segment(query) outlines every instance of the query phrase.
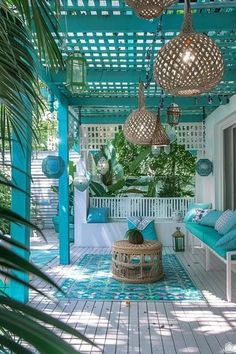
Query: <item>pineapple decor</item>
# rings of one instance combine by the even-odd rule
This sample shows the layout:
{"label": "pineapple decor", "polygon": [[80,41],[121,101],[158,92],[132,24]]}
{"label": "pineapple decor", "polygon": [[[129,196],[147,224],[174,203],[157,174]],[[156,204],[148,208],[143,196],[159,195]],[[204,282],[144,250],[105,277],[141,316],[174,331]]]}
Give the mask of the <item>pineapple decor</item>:
{"label": "pineapple decor", "polygon": [[125,237],[130,243],[135,244],[142,244],[144,241],[142,233],[136,228],[132,229],[131,229],[126,232]]}

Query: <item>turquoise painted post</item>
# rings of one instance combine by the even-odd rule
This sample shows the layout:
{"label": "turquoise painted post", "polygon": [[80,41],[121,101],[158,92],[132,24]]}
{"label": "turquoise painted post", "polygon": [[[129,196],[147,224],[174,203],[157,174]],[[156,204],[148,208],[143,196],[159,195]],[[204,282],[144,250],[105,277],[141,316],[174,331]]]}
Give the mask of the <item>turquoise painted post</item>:
{"label": "turquoise painted post", "polygon": [[[32,133],[30,127],[22,124],[26,139],[20,135],[22,142],[22,147],[18,142],[14,134],[13,133],[12,154],[12,181],[27,193],[24,193],[15,189],[12,189],[12,199],[11,206],[12,210],[28,220],[30,219],[30,187],[31,179],[30,181],[31,167],[31,147]],[[12,223],[11,226],[11,238],[24,244],[25,246],[29,247],[30,233],[29,227]],[[10,281],[10,296],[19,301],[24,303],[28,301],[29,291],[28,287],[20,284],[15,281]],[[15,252],[27,260],[29,260],[29,252],[23,250],[18,248],[14,247]],[[28,273],[16,272],[16,275],[23,280],[28,283],[29,279]],[[29,124],[31,124],[32,116],[28,120]]]}
{"label": "turquoise painted post", "polygon": [[61,156],[65,163],[66,168],[63,174],[59,179],[59,226],[60,260],[60,264],[70,264],[70,251],[69,228],[69,179],[68,170],[69,158],[68,135],[68,104],[66,100],[59,101],[58,114],[58,120],[59,142],[59,156]]}

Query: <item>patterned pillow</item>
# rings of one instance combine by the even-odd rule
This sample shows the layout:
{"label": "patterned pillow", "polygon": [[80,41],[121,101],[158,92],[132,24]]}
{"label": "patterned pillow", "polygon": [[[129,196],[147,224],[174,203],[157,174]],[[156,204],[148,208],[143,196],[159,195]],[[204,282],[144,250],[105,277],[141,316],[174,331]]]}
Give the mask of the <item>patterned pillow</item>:
{"label": "patterned pillow", "polygon": [[225,230],[225,226],[229,221],[231,218],[233,214],[233,211],[228,209],[217,219],[215,226],[215,230],[220,234],[224,234]]}
{"label": "patterned pillow", "polygon": [[210,209],[205,209],[197,208],[195,212],[195,215],[193,217],[192,222],[196,222],[195,223],[202,221],[200,220],[212,210]]}

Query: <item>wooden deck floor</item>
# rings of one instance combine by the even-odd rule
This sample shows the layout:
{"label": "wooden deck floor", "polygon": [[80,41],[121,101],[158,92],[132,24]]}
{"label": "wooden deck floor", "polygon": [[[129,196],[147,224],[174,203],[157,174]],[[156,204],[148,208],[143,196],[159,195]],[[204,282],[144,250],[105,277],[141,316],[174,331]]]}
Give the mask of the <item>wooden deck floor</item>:
{"label": "wooden deck floor", "polygon": [[[183,353],[200,353],[204,354],[213,353],[236,353],[236,276],[233,277],[234,291],[234,303],[226,303],[225,298],[225,265],[212,255],[212,270],[206,272],[204,268],[204,249],[198,249],[195,255],[185,252],[178,255],[198,287],[203,293],[206,300],[195,302],[174,302],[153,301],[131,302],[129,306],[122,302],[100,301],[61,301],[54,303],[31,292],[30,297],[31,305],[64,321],[76,328],[96,343],[100,349],[87,345],[77,339],[69,337],[64,338],[83,353],[97,353],[116,354],[125,353],[134,354],[138,353],[149,354],[164,353],[168,354]],[[69,266],[58,266],[58,259],[53,259],[44,269],[59,285],[66,276]],[[72,245],[71,254],[72,264],[86,253],[109,253],[110,249],[79,248]],[[35,238],[33,244],[36,248],[55,247],[54,238],[47,246]],[[45,291],[50,291],[43,282],[33,280],[34,284]],[[171,248],[165,248],[164,253],[172,252]]]}

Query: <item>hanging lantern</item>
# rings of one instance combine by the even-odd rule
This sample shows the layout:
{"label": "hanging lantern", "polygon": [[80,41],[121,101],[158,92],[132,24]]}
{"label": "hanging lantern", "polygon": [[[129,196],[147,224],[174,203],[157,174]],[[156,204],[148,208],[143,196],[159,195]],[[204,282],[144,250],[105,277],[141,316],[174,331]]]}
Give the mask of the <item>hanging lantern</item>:
{"label": "hanging lantern", "polygon": [[176,103],[172,103],[167,109],[167,123],[172,127],[178,125],[179,123],[180,118],[181,114],[181,110],[177,104]]}
{"label": "hanging lantern", "polygon": [[176,0],[125,0],[126,4],[132,8],[136,13],[136,14],[142,18],[146,19],[150,19],[154,18],[159,17],[166,8],[173,4]]}
{"label": "hanging lantern", "polygon": [[63,159],[59,156],[48,156],[42,160],[42,170],[45,175],[49,178],[59,178],[63,173],[65,169],[65,164]]}
{"label": "hanging lantern", "polygon": [[152,145],[151,149],[152,155],[156,157],[160,155],[161,151],[161,147],[154,145]]}
{"label": "hanging lantern", "polygon": [[173,246],[174,251],[177,252],[181,252],[185,251],[185,237],[184,233],[181,232],[180,227],[176,227],[176,231],[172,234]]}
{"label": "hanging lantern", "polygon": [[170,144],[170,141],[161,123],[160,118],[160,109],[158,109],[158,112],[156,120],[156,124],[154,132],[152,136],[151,143],[150,143],[153,147],[153,145],[157,147],[162,147],[166,146]]}
{"label": "hanging lantern", "polygon": [[109,170],[109,164],[106,158],[104,157],[102,157],[102,159],[101,157],[97,163],[97,170],[101,175],[105,175]]}
{"label": "hanging lantern", "polygon": [[182,96],[195,96],[213,89],[221,79],[224,71],[224,63],[222,54],[220,50],[213,41],[207,36],[203,34],[195,32],[192,27],[190,0],[185,0],[185,12],[183,26],[179,35],[167,43],[159,52],[154,65],[153,75],[156,82],[166,91],[173,95]]}
{"label": "hanging lantern", "polygon": [[142,81],[139,85],[139,108],[135,111],[130,114],[126,121],[124,125],[124,135],[127,141],[134,144],[143,145],[149,145],[153,135],[155,128],[156,124],[156,120],[155,115],[147,110],[145,106],[144,89]]}
{"label": "hanging lantern", "polygon": [[79,94],[84,90],[86,89],[87,66],[87,64],[83,54],[79,52],[70,53],[66,61],[66,85],[71,93],[75,94]]}
{"label": "hanging lantern", "polygon": [[197,173],[201,176],[209,176],[213,171],[213,163],[209,159],[203,158],[204,159],[199,159],[196,164],[196,169]]}
{"label": "hanging lantern", "polygon": [[88,187],[90,182],[90,178],[87,177],[89,176],[84,175],[80,175],[75,177],[73,183],[75,188],[81,192],[84,192]]}

